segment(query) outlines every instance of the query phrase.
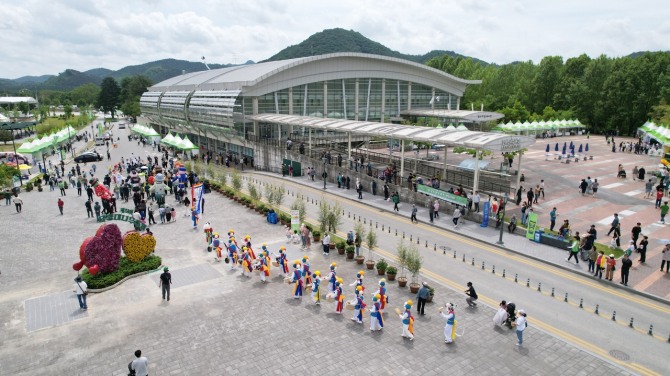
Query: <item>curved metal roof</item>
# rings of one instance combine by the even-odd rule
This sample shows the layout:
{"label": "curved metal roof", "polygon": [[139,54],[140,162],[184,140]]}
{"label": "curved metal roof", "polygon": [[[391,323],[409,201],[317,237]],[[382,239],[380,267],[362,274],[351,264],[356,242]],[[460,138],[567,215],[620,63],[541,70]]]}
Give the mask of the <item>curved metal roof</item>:
{"label": "curved metal roof", "polygon": [[406,60],[378,55],[355,53],[334,53],[315,56],[247,65],[190,73],[168,79],[151,87],[150,91],[232,90],[242,90],[244,95],[260,95],[294,86],[312,82],[349,78],[384,78],[405,80],[426,85],[461,96],[467,84],[480,84],[481,80],[465,80],[427,66]]}
{"label": "curved metal roof", "polygon": [[463,130],[394,124],[375,122],[369,122],[340,119],[333,119],[290,115],[260,114],[246,117],[254,121],[306,127],[374,136],[382,136],[394,139],[402,139],[423,142],[429,142],[454,146],[464,146],[470,148],[504,152],[516,151],[527,147],[535,143],[535,138],[497,133]]}

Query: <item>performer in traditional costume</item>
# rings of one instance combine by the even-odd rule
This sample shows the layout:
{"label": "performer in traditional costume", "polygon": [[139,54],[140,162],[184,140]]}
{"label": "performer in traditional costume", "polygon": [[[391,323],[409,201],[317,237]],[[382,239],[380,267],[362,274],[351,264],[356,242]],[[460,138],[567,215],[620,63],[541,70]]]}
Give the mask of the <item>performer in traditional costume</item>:
{"label": "performer in traditional costume", "polygon": [[293,290],[294,298],[302,298],[303,292],[303,288],[302,267],[299,261],[297,259],[293,264],[293,274],[291,282],[295,285]]}
{"label": "performer in traditional costume", "polygon": [[208,222],[206,222],[203,227],[206,238],[206,241],[209,245],[211,242],[213,231],[211,224]]}
{"label": "performer in traditional costume", "polygon": [[216,252],[216,256],[215,261],[220,262],[222,258],[222,252],[221,241],[218,233],[213,233],[212,237],[211,238],[210,248]]}
{"label": "performer in traditional costume", "polygon": [[356,286],[355,291],[356,296],[354,302],[354,315],[351,319],[359,324],[363,324],[363,312],[366,306],[367,305],[363,302],[364,298],[363,291],[363,286]]}
{"label": "performer in traditional costume", "polygon": [[380,311],[380,306],[381,308],[380,301],[381,297],[380,294],[375,294],[372,300],[373,302],[370,311],[370,331],[379,331],[383,329],[383,319],[382,314]]}
{"label": "performer in traditional costume", "polygon": [[266,284],[266,278],[270,276],[270,259],[265,251],[262,251],[258,260],[258,268],[261,282]]}
{"label": "performer in traditional costume", "polygon": [[249,249],[248,250],[249,254],[252,260],[257,258],[256,257],[255,253],[253,250],[251,244],[251,237],[250,235],[246,235],[244,239],[245,246]]}
{"label": "performer in traditional costume", "polygon": [[404,310],[399,316],[401,320],[403,325],[402,330],[402,337],[408,338],[411,342],[414,338],[413,331],[414,319],[411,313],[412,301],[408,299],[404,306]]}
{"label": "performer in traditional costume", "polygon": [[384,278],[381,278],[379,282],[379,288],[377,292],[380,296],[379,300],[380,306],[379,312],[383,314],[383,312],[388,302],[388,297],[386,291],[386,282]]}
{"label": "performer in traditional costume", "polygon": [[287,249],[283,246],[281,246],[279,250],[279,256],[275,258],[279,265],[280,273],[283,277],[287,277],[289,272],[287,258],[285,251]]}
{"label": "performer in traditional costume", "polygon": [[[451,303],[447,303],[444,307],[439,310],[442,317],[446,319],[446,323],[444,331],[445,343],[453,343],[456,336],[456,325],[454,309],[454,305]],[[445,309],[447,312],[445,315]]]}
{"label": "performer in traditional costume", "polygon": [[312,281],[312,275],[310,271],[310,265],[308,256],[303,256],[301,262],[302,260],[302,275],[304,279],[305,283],[305,286],[311,285]]}
{"label": "performer in traditional costume", "polygon": [[229,240],[228,249],[228,255],[231,266],[231,270],[235,270],[236,269],[237,259],[238,258],[237,251],[238,250],[236,244],[232,241],[234,240]]}
{"label": "performer in traditional costume", "polygon": [[326,278],[329,282],[329,291],[334,293],[335,289],[337,280],[336,269],[337,264],[333,262],[330,266],[330,271]]}
{"label": "performer in traditional costume", "polygon": [[321,301],[320,296],[320,290],[321,282],[320,271],[316,270],[313,274],[312,283],[312,298],[315,302],[315,304],[320,305]]}
{"label": "performer in traditional costume", "polygon": [[364,291],[363,280],[365,272],[362,270],[356,274],[356,280],[351,284],[348,286],[352,286],[354,287],[354,291],[356,291],[359,286],[362,287],[362,291]]}
{"label": "performer in traditional costume", "polygon": [[344,303],[344,297],[341,285],[342,283],[342,279],[337,277],[337,281],[335,283],[334,300],[335,298],[335,312],[341,314],[343,309]]}
{"label": "performer in traditional costume", "polygon": [[192,206],[191,209],[191,217],[194,231],[195,230],[197,230],[197,226],[199,218],[199,215],[196,209],[195,210],[195,206]]}
{"label": "performer in traditional costume", "polygon": [[246,276],[250,278],[253,270],[252,265],[252,261],[250,255],[249,255],[247,247],[243,247],[242,250],[241,261],[242,259],[242,276]]}

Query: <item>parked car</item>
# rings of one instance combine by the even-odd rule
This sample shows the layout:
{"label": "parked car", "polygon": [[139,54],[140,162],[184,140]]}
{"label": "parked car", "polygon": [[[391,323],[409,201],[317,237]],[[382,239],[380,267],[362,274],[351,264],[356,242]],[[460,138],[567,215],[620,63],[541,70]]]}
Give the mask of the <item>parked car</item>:
{"label": "parked car", "polygon": [[98,161],[102,161],[103,157],[96,152],[98,151],[88,151],[83,153],[76,157],[75,157],[74,161],[77,163],[82,163]]}
{"label": "parked car", "polygon": [[126,124],[124,123],[122,123],[118,125],[118,129],[124,129],[126,128]]}

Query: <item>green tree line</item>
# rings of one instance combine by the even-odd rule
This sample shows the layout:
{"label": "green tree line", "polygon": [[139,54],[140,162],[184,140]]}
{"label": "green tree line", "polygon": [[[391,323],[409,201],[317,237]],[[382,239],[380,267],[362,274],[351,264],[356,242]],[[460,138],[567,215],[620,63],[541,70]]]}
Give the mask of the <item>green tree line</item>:
{"label": "green tree line", "polygon": [[593,59],[586,55],[570,58],[565,61],[559,56],[549,56],[542,59],[538,65],[531,62],[516,62],[504,65],[484,65],[469,58],[447,56],[436,57],[428,61],[427,65],[462,78],[483,80],[482,85],[469,85],[461,102],[461,107],[469,107],[472,102],[476,108],[483,103],[486,109],[505,113],[505,121],[518,121],[558,118],[577,118],[595,132],[618,131],[622,134],[630,135],[649,118],[658,121],[670,117],[670,52],[648,52],[641,55],[615,58],[602,55]]}

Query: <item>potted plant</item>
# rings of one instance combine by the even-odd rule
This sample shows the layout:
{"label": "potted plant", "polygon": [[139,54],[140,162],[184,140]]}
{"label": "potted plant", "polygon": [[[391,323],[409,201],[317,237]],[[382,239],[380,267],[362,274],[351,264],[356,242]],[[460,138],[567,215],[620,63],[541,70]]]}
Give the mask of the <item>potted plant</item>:
{"label": "potted plant", "polygon": [[407,251],[406,260],[406,264],[407,270],[412,274],[412,280],[410,284],[410,291],[412,294],[416,294],[420,287],[418,280],[419,272],[421,268],[422,260],[418,250],[415,247],[411,246]]}
{"label": "potted plant", "polygon": [[357,264],[362,265],[365,260],[365,256],[361,255],[357,255],[353,258],[355,258]]}
{"label": "potted plant", "polygon": [[32,191],[34,187],[33,188],[33,184],[32,182],[28,182],[25,187],[26,192],[30,192]]}
{"label": "potted plant", "polygon": [[377,237],[375,232],[371,229],[370,230],[366,236],[366,244],[368,248],[368,254],[367,261],[365,261],[366,265],[366,267],[370,270],[374,269],[375,262],[373,258],[373,248],[376,246],[377,242]]}
{"label": "potted plant", "polygon": [[431,286],[428,286],[429,294],[426,300],[427,303],[431,303],[433,299],[435,289]]}
{"label": "potted plant", "polygon": [[388,263],[383,258],[376,262],[376,267],[378,274],[378,275],[384,276],[388,267]]}
{"label": "potted plant", "polygon": [[376,262],[372,259],[368,258],[365,262],[366,266],[368,270],[373,270],[375,266]]}
{"label": "potted plant", "polygon": [[37,183],[36,185],[38,192],[42,192],[43,191],[43,187],[42,187],[41,183]]}
{"label": "potted plant", "polygon": [[387,280],[390,281],[394,281],[396,277],[397,273],[397,268],[392,266],[389,266],[386,271]]}
{"label": "potted plant", "polygon": [[398,283],[398,287],[403,288],[407,285],[407,278],[404,273],[407,263],[407,248],[404,243],[401,239],[397,247],[398,263],[400,270],[400,275],[397,279]]}
{"label": "potted plant", "polygon": [[[354,258],[354,253],[355,251],[353,246],[349,245],[347,245],[345,251],[346,249],[346,257],[349,261],[350,260]],[[339,253],[339,248],[338,251]]]}
{"label": "potted plant", "polygon": [[336,247],[338,251],[339,252],[343,252],[339,254],[341,254],[345,251],[345,247],[346,245],[345,241],[341,240],[338,240],[336,243]]}
{"label": "potted plant", "polygon": [[320,241],[321,237],[321,232],[318,230],[314,230],[312,231],[312,235],[314,242],[316,242]]}

